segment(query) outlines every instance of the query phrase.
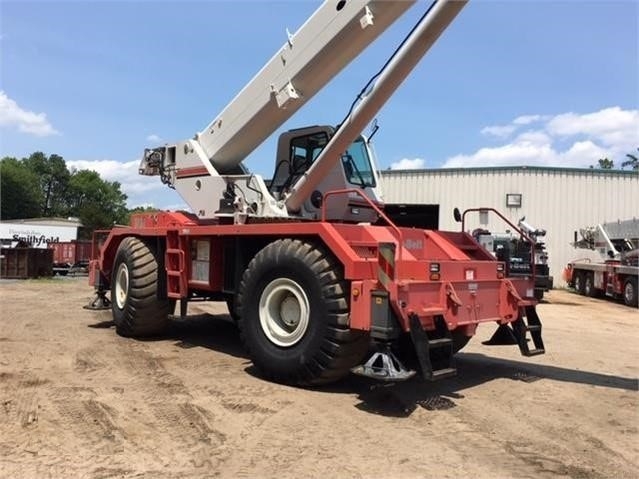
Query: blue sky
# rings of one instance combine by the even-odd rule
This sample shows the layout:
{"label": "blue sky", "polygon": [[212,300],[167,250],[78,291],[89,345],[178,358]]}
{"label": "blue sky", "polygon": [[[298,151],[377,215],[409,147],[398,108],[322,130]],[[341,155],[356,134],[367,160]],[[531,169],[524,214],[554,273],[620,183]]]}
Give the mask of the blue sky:
{"label": "blue sky", "polygon": [[[0,156],[25,156],[36,150],[62,155],[72,167],[97,169],[105,178],[120,181],[132,205],[179,206],[181,199],[154,178],[139,177],[135,171],[144,147],[188,138],[206,126],[286,40],[286,27],[293,33],[320,4],[315,1],[178,1],[33,2],[1,1]],[[635,1],[492,1],[472,0],[377,116],[381,127],[374,140],[380,168],[463,167],[514,164],[587,167],[606,155],[619,163],[639,146],[639,3]],[[358,91],[378,69],[428,4],[420,1],[277,132],[310,124],[333,124],[341,120]],[[249,157],[248,168],[269,178],[273,171],[277,133]]]}

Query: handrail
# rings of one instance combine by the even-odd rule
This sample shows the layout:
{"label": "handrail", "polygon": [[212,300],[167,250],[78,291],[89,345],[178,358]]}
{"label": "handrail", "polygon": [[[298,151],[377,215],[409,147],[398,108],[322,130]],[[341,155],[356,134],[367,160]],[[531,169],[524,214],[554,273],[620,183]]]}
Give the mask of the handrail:
{"label": "handrail", "polygon": [[100,247],[100,241],[97,236],[102,236],[102,241],[106,238],[111,231],[112,230],[108,230],[99,229],[92,232],[91,249],[91,259],[94,260],[99,259]]}
{"label": "handrail", "polygon": [[492,211],[529,242],[530,246],[531,272],[533,283],[536,277],[535,252],[535,241],[526,233],[497,210],[490,207],[482,207],[478,208],[472,208],[464,210],[461,221],[462,228],[462,232],[465,232],[465,217],[468,212],[477,212]]}
{"label": "handrail", "polygon": [[346,194],[354,193],[361,198],[390,226],[393,231],[397,233],[395,236],[398,241],[398,261],[402,259],[403,235],[401,231],[393,222],[370,198],[365,195],[358,189],[342,189],[338,190],[332,190],[324,193],[321,208],[321,221],[326,223],[326,205],[328,197]]}

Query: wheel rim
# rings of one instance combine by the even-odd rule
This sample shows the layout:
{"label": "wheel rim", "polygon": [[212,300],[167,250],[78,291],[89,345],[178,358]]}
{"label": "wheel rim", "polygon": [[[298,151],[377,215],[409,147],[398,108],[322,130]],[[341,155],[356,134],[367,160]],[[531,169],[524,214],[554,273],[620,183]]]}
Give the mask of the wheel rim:
{"label": "wheel rim", "polygon": [[634,294],[635,296],[633,284],[629,282],[627,282],[624,288],[624,299],[627,305],[634,301]]}
{"label": "wheel rim", "polygon": [[118,268],[116,275],[115,288],[115,301],[117,305],[120,309],[124,309],[127,297],[129,286],[129,274],[127,265],[123,262]]}
{"label": "wheel rim", "polygon": [[305,292],[297,282],[287,278],[279,278],[272,281],[264,288],[259,301],[259,313],[261,328],[268,339],[277,346],[284,347],[291,347],[300,341],[308,328],[310,312],[309,302]]}

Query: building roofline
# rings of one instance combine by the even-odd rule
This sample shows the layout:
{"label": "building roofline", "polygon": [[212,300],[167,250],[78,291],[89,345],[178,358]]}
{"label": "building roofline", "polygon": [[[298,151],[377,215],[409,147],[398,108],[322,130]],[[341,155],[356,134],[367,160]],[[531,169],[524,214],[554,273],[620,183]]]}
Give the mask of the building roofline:
{"label": "building roofline", "polygon": [[532,166],[523,165],[519,166],[501,166],[479,167],[434,168],[414,169],[389,169],[379,171],[383,175],[396,175],[404,173],[433,173],[437,172],[446,173],[470,172],[474,173],[479,172],[514,171],[560,172],[572,174],[582,174],[587,173],[596,175],[615,176],[637,176],[639,179],[639,173],[634,170],[625,170],[593,168],[545,167],[547,166]]}
{"label": "building roofline", "polygon": [[22,223],[27,224],[52,222],[65,223],[69,225],[82,226],[82,224],[79,219],[73,219],[57,217],[41,217],[37,218],[28,218],[12,219],[8,219],[0,221],[0,223]]}

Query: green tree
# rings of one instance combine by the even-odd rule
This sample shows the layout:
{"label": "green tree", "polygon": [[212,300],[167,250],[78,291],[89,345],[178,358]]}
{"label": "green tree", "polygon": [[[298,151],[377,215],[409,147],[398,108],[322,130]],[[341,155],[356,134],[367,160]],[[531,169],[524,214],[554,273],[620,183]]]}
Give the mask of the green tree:
{"label": "green tree", "polygon": [[19,219],[39,216],[42,202],[42,193],[40,189],[38,176],[29,169],[23,162],[11,157],[5,157],[0,162],[0,217],[2,220]]}
{"label": "green tree", "polygon": [[67,193],[67,207],[68,214],[78,217],[86,230],[90,232],[96,229],[109,229],[115,224],[122,224],[126,221],[128,214],[126,203],[127,196],[121,190],[120,183],[106,181],[101,178],[98,173],[88,170],[79,170],[72,173],[69,181]]}
{"label": "green tree", "polygon": [[[630,166],[632,170],[636,170],[635,171],[639,170],[639,158],[634,154],[625,154],[628,159],[624,161],[621,166],[623,170],[626,166]],[[639,151],[639,148],[636,149]]]}
{"label": "green tree", "polygon": [[131,215],[138,213],[152,213],[160,211],[156,208],[151,206],[137,206],[133,208],[128,210],[124,223],[125,224],[130,224],[130,221]]}
{"label": "green tree", "polygon": [[126,206],[127,197],[121,190],[121,184],[103,180],[98,173],[89,170],[69,171],[63,158],[55,154],[47,155],[41,152],[35,152],[27,158],[19,159],[7,157],[0,160],[0,218],[5,219],[19,219],[40,216],[73,216],[79,218],[85,228],[81,229],[89,236],[94,229],[108,229],[114,225],[128,222],[129,212]]}
{"label": "green tree", "polygon": [[607,158],[603,158],[598,160],[598,168],[607,170],[614,169],[614,161]]}
{"label": "green tree", "polygon": [[42,193],[41,212],[41,216],[49,217],[54,216],[61,216],[65,214],[66,204],[66,194],[70,177],[70,173],[63,158],[55,153],[48,156],[41,152],[35,152],[23,160],[26,166],[38,177]]}

